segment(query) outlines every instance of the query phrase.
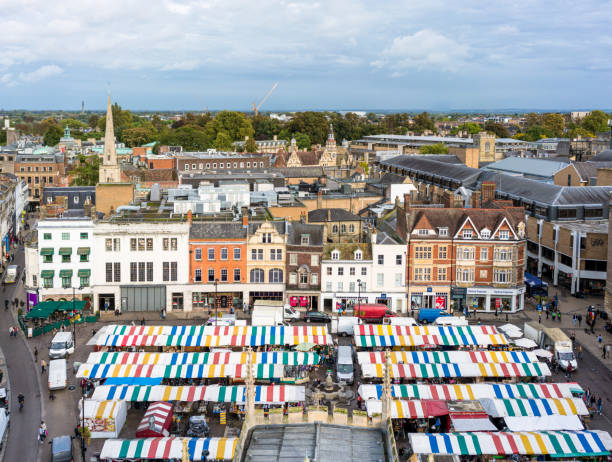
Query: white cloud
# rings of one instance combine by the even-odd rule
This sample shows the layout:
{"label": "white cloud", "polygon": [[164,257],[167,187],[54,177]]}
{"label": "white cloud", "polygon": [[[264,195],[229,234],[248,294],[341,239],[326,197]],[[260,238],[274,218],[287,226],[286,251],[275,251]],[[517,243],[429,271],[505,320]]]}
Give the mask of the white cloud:
{"label": "white cloud", "polygon": [[389,46],[382,53],[382,59],[377,60],[372,63],[374,67],[392,69],[396,75],[403,71],[432,69],[446,71],[457,71],[463,65],[470,55],[469,47],[430,29],[423,29],[411,35],[396,37]]}
{"label": "white cloud", "polygon": [[45,65],[33,71],[26,73],[20,73],[18,77],[20,81],[27,82],[36,82],[58,74],[63,72],[62,68],[56,65]]}

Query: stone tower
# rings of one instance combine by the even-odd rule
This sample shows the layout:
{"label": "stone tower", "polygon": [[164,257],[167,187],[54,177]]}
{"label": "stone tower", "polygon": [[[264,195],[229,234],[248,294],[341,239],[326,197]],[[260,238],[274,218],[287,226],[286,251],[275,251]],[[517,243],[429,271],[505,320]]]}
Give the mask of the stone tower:
{"label": "stone tower", "polygon": [[479,162],[492,162],[499,159],[496,157],[495,142],[496,135],[485,132],[481,132],[473,136],[474,146],[478,147],[479,155]]}
{"label": "stone tower", "polygon": [[334,125],[330,124],[330,129],[326,143],[325,150],[326,153],[330,155],[331,158],[335,161],[337,153],[337,145],[334,137],[333,126]]}
{"label": "stone tower", "polygon": [[110,93],[108,96],[106,120],[105,139],[102,163],[99,170],[99,183],[120,183],[121,181],[120,168],[117,161],[112,111]]}

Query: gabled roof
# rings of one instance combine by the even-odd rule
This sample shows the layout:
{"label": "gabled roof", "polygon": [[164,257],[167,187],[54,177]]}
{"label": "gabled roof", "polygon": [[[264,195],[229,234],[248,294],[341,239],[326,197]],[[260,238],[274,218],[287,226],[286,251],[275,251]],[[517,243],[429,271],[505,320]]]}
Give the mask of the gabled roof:
{"label": "gabled roof", "polygon": [[267,223],[274,227],[280,235],[285,235],[286,223],[285,221],[266,221],[264,222],[250,222],[248,226],[249,231],[249,235],[254,235],[257,231],[263,224]]}
{"label": "gabled roof", "polygon": [[290,222],[288,225],[287,245],[301,245],[301,237],[305,234],[309,236],[309,246],[323,246],[323,225],[308,224],[297,222]]}

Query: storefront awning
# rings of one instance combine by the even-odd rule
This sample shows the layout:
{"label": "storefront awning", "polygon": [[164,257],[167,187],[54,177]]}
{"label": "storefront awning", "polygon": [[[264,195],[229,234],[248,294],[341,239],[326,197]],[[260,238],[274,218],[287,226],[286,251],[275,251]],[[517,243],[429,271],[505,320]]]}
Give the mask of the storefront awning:
{"label": "storefront awning", "polygon": [[90,253],[90,248],[88,247],[79,247],[77,250],[77,254],[80,255],[89,255]]}
{"label": "storefront awning", "polygon": [[54,276],[54,270],[44,270],[42,271],[41,272],[41,278],[46,279],[55,277]]}
{"label": "storefront awning", "polygon": [[412,433],[408,435],[411,447],[415,454],[435,454],[472,456],[479,455],[548,455],[556,457],[607,455],[612,448],[612,438],[607,431],[587,431],[515,432],[502,432],[442,433],[438,434],[422,433]]}
{"label": "storefront awning", "polygon": [[61,255],[71,255],[72,253],[72,248],[60,248],[58,253]]}
{"label": "storefront awning", "polygon": [[59,275],[62,278],[71,278],[73,274],[73,270],[71,269],[63,269],[65,270],[60,270]]}
{"label": "storefront awning", "polygon": [[41,248],[40,253],[41,255],[46,256],[53,255],[54,253],[54,249],[52,248]]}
{"label": "storefront awning", "polygon": [[109,439],[105,441],[100,455],[100,459],[136,459],[183,460],[183,440],[187,438],[188,442],[189,461],[203,461],[202,455],[205,450],[209,453],[207,460],[232,460],[238,440],[237,438],[192,438],[166,437],[164,438],[126,439]]}
{"label": "storefront awning", "polygon": [[77,274],[78,274],[79,277],[90,277],[91,271],[90,269],[79,269]]}

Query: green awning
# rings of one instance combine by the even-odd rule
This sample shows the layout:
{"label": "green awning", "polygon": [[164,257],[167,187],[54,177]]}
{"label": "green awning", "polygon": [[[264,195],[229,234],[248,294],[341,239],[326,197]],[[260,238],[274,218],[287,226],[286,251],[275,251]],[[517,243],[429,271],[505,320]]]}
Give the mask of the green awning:
{"label": "green awning", "polygon": [[91,273],[91,270],[89,269],[79,269],[78,272],[78,276],[81,277],[89,277]]}
{"label": "green awning", "polygon": [[89,255],[90,253],[90,248],[88,247],[79,247],[77,250],[77,254],[80,255]]}
{"label": "green awning", "polygon": [[74,270],[68,269],[63,269],[65,270],[60,270],[59,275],[62,278],[68,278],[72,277],[73,271]]}
{"label": "green awning", "polygon": [[54,276],[54,270],[44,270],[42,271],[41,272],[41,278],[46,279],[55,277]]}
{"label": "green awning", "polygon": [[75,300],[73,301],[47,301],[41,302],[34,306],[30,312],[26,314],[25,318],[30,319],[34,318],[45,319],[57,311],[72,311],[74,310],[81,311],[88,307],[89,302],[80,300]]}
{"label": "green awning", "polygon": [[53,255],[54,253],[54,249],[52,248],[42,248],[40,252],[40,254],[44,256]]}
{"label": "green awning", "polygon": [[70,248],[60,248],[59,250],[59,254],[62,255],[71,255],[72,253],[72,249]]}

